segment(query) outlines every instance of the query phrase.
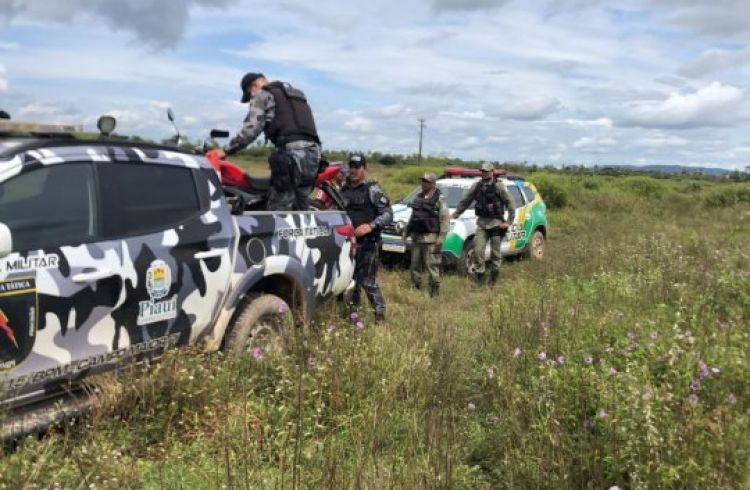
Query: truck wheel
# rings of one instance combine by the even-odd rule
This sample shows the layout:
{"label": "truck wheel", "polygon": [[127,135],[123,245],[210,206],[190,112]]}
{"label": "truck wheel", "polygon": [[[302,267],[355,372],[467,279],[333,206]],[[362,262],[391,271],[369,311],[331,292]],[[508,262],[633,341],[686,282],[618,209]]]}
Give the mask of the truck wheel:
{"label": "truck wheel", "polygon": [[223,350],[235,354],[250,353],[254,356],[267,355],[272,355],[283,351],[288,331],[294,326],[294,320],[293,315],[287,303],[276,295],[268,294],[249,296],[243,309],[235,320],[225,338]]}
{"label": "truck wheel", "polygon": [[461,255],[456,265],[457,272],[461,275],[472,275],[475,270],[475,261],[474,263],[475,256],[473,242],[473,238],[468,238],[464,243]]}
{"label": "truck wheel", "polygon": [[531,239],[527,247],[525,252],[525,256],[533,260],[543,260],[544,254],[545,238],[543,234],[540,230],[536,230],[533,234]]}

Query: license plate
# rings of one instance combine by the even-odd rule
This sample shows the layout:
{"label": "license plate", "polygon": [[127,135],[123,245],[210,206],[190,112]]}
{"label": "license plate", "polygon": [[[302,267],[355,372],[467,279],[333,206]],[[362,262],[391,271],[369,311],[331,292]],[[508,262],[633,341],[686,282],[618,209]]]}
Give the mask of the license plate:
{"label": "license plate", "polygon": [[386,243],[382,244],[382,250],[386,252],[406,253],[406,246],[401,244],[389,244]]}

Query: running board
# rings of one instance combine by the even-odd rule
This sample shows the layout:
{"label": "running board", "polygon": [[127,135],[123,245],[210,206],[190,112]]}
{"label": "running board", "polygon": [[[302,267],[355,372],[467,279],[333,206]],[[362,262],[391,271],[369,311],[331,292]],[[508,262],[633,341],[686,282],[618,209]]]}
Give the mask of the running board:
{"label": "running board", "polygon": [[67,420],[73,419],[90,411],[94,405],[94,397],[83,393],[68,395],[62,398],[58,397],[40,402],[36,404],[18,409],[19,413],[12,411],[1,416],[0,421],[0,441],[6,443],[27,435],[43,433],[50,427],[57,425]]}

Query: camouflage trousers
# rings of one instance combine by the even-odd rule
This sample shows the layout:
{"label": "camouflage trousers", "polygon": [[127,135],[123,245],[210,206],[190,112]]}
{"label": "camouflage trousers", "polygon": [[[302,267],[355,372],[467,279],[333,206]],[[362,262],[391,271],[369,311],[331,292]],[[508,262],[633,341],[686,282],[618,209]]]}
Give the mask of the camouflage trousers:
{"label": "camouflage trousers", "polygon": [[369,240],[358,241],[356,251],[354,277],[355,284],[353,293],[351,299],[351,305],[356,308],[360,305],[361,299],[361,290],[363,289],[376,314],[385,314],[386,307],[384,298],[377,279],[377,274],[380,260],[379,258],[380,240]]}
{"label": "camouflage trousers", "polygon": [[320,146],[315,143],[307,141],[298,141],[286,144],[283,148],[278,148],[269,158],[269,163],[271,167],[271,180],[272,184],[269,190],[267,204],[267,209],[274,211],[305,210],[309,209],[308,198],[313,187],[318,171],[321,154]]}
{"label": "camouflage trousers", "polygon": [[431,285],[440,285],[440,274],[441,254],[434,252],[435,243],[420,243],[413,237],[412,241],[410,270],[412,283],[417,287],[421,286],[422,274],[425,269],[427,270],[429,283]]}
{"label": "camouflage trousers", "polygon": [[478,227],[473,240],[476,274],[485,274],[485,251],[488,240],[490,244],[490,270],[499,272],[502,263],[501,244],[504,233],[497,227],[487,229]]}

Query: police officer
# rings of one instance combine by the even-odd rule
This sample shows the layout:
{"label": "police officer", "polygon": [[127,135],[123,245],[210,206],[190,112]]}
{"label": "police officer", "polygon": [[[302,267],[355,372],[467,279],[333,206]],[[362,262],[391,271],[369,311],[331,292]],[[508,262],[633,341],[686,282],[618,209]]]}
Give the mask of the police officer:
{"label": "police officer", "polygon": [[[457,219],[474,201],[477,219],[474,240],[474,253],[476,265],[476,280],[478,284],[485,284],[485,248],[489,239],[491,254],[491,267],[489,279],[490,285],[497,282],[502,261],[501,242],[503,237],[514,220],[515,216],[515,207],[504,185],[496,180],[493,173],[494,168],[491,164],[487,163],[481,165],[481,179],[471,187],[469,191],[461,201],[452,217]],[[507,221],[505,217],[506,209],[508,213]]]}
{"label": "police officer", "polygon": [[404,240],[407,235],[411,235],[412,242],[410,271],[412,283],[417,289],[421,289],[422,270],[426,268],[429,278],[429,296],[433,298],[438,297],[440,281],[441,248],[450,227],[450,212],[440,191],[436,185],[436,175],[426,172],[421,179],[422,190],[410,205],[412,212],[409,220],[404,230]]}
{"label": "police officer", "polygon": [[269,191],[267,209],[272,210],[308,210],[308,198],[317,174],[321,152],[320,143],[311,109],[303,92],[286,83],[277,81],[269,82],[262,73],[247,73],[241,80],[242,97],[241,102],[245,103],[249,102],[249,111],[239,132],[219,153],[220,158],[238,152],[253,142],[262,132],[277,148],[268,159],[271,169],[271,187]]}
{"label": "police officer", "polygon": [[349,170],[346,181],[341,190],[346,206],[346,210],[355,228],[355,235],[357,239],[354,276],[355,286],[351,300],[350,311],[356,311],[360,304],[362,288],[374,309],[376,322],[384,321],[386,308],[385,301],[377,280],[377,275],[379,264],[379,251],[381,243],[381,229],[392,221],[393,213],[389,201],[376,182],[366,181],[367,171],[367,163],[364,155],[353,155],[348,162]]}

